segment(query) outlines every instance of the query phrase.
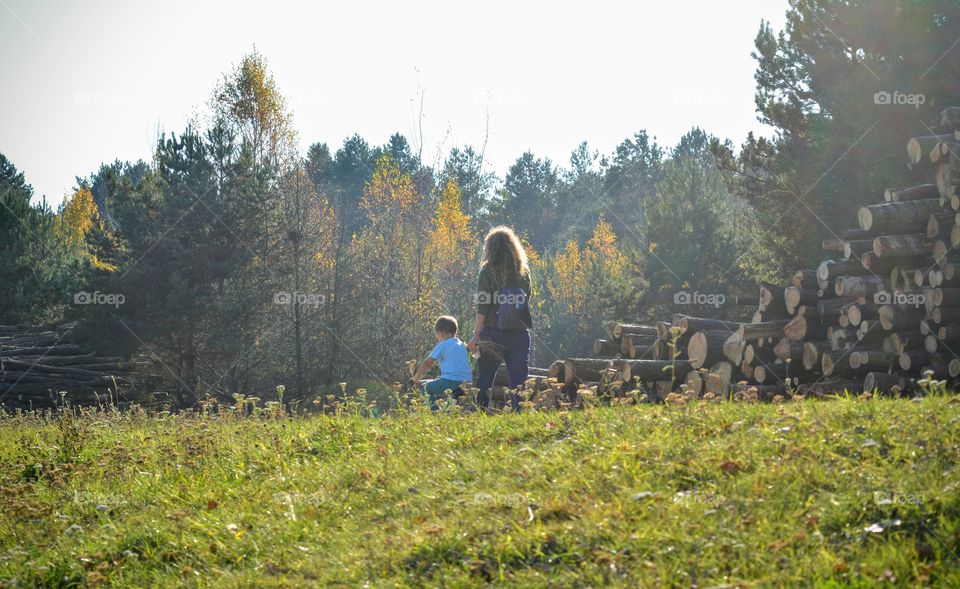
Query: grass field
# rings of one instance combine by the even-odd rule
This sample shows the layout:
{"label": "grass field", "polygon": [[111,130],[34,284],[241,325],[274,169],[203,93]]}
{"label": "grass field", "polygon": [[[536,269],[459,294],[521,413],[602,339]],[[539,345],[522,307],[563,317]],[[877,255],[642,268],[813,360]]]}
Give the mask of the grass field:
{"label": "grass field", "polygon": [[0,422],[3,519],[0,523],[0,575],[5,586],[196,586],[241,587],[352,586],[460,586],[484,583],[512,586],[831,587],[960,586],[960,431],[957,398],[935,395],[921,400],[844,399],[777,404],[721,403],[639,406],[494,416],[430,414],[421,410],[378,419],[355,413],[292,418],[267,411],[256,417],[101,412],[80,417],[7,417]]}

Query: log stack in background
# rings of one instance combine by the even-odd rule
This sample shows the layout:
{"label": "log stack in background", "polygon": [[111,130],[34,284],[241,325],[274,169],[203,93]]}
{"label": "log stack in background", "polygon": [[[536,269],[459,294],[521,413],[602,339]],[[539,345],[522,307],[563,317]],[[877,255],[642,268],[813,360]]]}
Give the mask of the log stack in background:
{"label": "log stack in background", "polygon": [[[119,389],[128,383],[133,366],[117,357],[101,357],[80,345],[72,336],[73,322],[48,326],[0,326],[0,405],[9,410],[46,408],[66,401],[78,405],[103,403],[109,400],[117,401]],[[60,392],[66,393],[62,400]]]}
{"label": "log stack in background", "polygon": [[854,227],[839,231],[823,241],[823,248],[832,254],[816,268],[797,270],[786,284],[761,283],[757,298],[737,297],[734,303],[756,303],[757,311],[748,323],[678,315],[656,325],[614,324],[606,327],[607,337],[595,342],[594,353],[605,358],[573,358],[553,365],[551,374],[571,389],[615,382],[624,390],[634,387],[655,391],[660,398],[681,390],[696,396],[773,398],[793,394],[819,395],[842,391],[895,393],[915,391],[926,374],[955,386],[960,383],[960,156],[960,106],[943,110],[939,135],[911,138],[906,145],[908,165],[928,180],[922,184],[887,189],[878,203],[859,209]]}

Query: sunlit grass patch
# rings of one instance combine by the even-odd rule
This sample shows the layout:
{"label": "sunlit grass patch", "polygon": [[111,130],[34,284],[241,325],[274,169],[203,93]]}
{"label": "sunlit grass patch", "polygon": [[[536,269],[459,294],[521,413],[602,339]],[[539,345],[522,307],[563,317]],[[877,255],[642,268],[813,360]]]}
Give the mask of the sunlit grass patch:
{"label": "sunlit grass patch", "polygon": [[960,584],[960,490],[957,405],[952,397],[935,395],[921,400],[845,399],[774,404],[696,403],[502,415],[437,415],[421,409],[381,418],[365,417],[360,410],[297,418],[264,409],[255,416],[231,414],[180,415],[106,412],[79,416],[9,417],[0,422],[0,500],[5,507],[0,529],[0,575],[9,586],[132,585],[293,586],[330,584],[388,586],[494,583],[519,586],[594,585],[871,585],[882,583],[947,586]]}

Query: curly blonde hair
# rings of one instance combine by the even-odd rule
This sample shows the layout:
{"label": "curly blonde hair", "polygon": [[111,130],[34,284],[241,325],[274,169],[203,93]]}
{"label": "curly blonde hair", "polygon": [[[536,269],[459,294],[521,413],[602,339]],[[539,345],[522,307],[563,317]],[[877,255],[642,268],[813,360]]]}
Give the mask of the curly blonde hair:
{"label": "curly blonde hair", "polygon": [[499,226],[491,228],[484,240],[484,251],[481,263],[481,268],[488,267],[495,281],[501,284],[514,283],[529,275],[529,268],[526,253],[520,240],[511,228],[504,226]]}

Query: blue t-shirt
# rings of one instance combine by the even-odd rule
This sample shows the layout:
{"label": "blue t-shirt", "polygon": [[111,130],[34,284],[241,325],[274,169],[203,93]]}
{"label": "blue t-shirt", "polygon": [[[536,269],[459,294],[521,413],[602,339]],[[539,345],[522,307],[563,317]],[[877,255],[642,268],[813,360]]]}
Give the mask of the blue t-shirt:
{"label": "blue t-shirt", "polygon": [[441,377],[452,381],[465,382],[473,380],[468,358],[468,349],[463,341],[456,337],[451,337],[438,343],[428,356],[439,363]]}

